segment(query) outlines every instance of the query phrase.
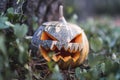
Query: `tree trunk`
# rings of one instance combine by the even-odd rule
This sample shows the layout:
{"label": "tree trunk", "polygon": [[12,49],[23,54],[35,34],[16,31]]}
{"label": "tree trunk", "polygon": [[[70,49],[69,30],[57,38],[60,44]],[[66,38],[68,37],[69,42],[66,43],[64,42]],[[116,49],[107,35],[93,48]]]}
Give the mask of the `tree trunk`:
{"label": "tree trunk", "polygon": [[38,19],[38,24],[41,25],[41,23],[46,22],[44,21],[58,20],[59,15],[58,12],[58,8],[61,3],[62,5],[62,0],[27,0],[26,3],[26,7],[24,9],[25,14],[26,14],[29,19],[27,20],[27,24],[28,24],[30,28],[29,29],[29,33],[30,31],[29,35],[33,34],[33,29],[31,29],[35,26],[32,26],[32,24],[33,18],[37,17]]}
{"label": "tree trunk", "polygon": [[58,13],[58,9],[59,5],[61,5],[63,0],[22,0],[18,2],[18,0],[0,0],[0,12],[5,12],[9,7],[13,7],[15,11],[16,12],[25,14],[27,16],[27,20],[26,22],[29,27],[29,30],[28,35],[33,35],[34,30],[33,29],[34,25],[33,27],[33,22],[34,18],[38,18],[38,20],[37,20],[39,25],[42,25],[40,24],[46,21],[57,20],[58,20],[59,15]]}

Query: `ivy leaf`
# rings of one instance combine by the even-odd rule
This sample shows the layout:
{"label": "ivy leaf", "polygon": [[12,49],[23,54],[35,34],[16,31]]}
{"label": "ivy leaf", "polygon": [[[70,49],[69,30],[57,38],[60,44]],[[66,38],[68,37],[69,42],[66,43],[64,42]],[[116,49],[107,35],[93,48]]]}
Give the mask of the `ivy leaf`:
{"label": "ivy leaf", "polygon": [[117,28],[112,29],[112,34],[113,32],[112,36],[113,35],[115,39],[116,37],[116,39],[120,37],[119,31],[120,33],[120,27],[115,27]]}
{"label": "ivy leaf", "polygon": [[81,77],[81,70],[78,66],[75,70],[75,74],[78,79],[82,78]]}
{"label": "ivy leaf", "polygon": [[3,52],[5,56],[6,53],[6,48],[4,42],[5,41],[4,36],[0,36],[0,49],[2,52],[2,54]]}
{"label": "ivy leaf", "polygon": [[85,78],[86,70],[84,68],[82,73],[82,71],[78,66],[75,70],[75,75],[77,80],[85,80]]}
{"label": "ivy leaf", "polygon": [[99,76],[99,72],[96,67],[94,67],[92,73],[94,78],[97,78]]}
{"label": "ivy leaf", "polygon": [[2,56],[0,56],[0,62],[1,62],[0,66],[0,70],[4,69],[3,68],[3,66],[4,62],[3,64],[4,61]]}
{"label": "ivy leaf", "polygon": [[9,26],[14,27],[14,26],[11,22],[7,21],[4,23]]}
{"label": "ivy leaf", "polygon": [[14,30],[14,34],[19,38],[23,38],[26,34],[28,30],[28,28],[25,24],[19,25],[21,24],[15,24],[15,27],[13,28]]}
{"label": "ivy leaf", "polygon": [[101,63],[101,69],[104,74],[105,71],[105,63]]}
{"label": "ivy leaf", "polygon": [[6,25],[6,23],[8,19],[7,17],[0,17],[0,29],[10,28],[9,27],[9,25]]}
{"label": "ivy leaf", "polygon": [[7,13],[12,14],[14,14],[14,9],[12,7],[7,9]]}
{"label": "ivy leaf", "polygon": [[96,52],[102,49],[103,45],[103,40],[99,37],[92,37],[90,40],[90,46],[92,50]]}
{"label": "ivy leaf", "polygon": [[48,80],[63,80],[63,77],[59,70],[59,69],[58,65],[55,65],[54,70],[51,76]]}

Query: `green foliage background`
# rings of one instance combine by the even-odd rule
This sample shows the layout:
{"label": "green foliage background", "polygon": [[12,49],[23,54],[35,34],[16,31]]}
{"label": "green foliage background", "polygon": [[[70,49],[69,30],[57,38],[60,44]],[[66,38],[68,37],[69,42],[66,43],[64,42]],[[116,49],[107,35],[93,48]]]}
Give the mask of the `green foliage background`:
{"label": "green foliage background", "polygon": [[[90,51],[88,57],[88,64],[87,64],[90,68],[88,69],[79,67],[75,68],[74,73],[75,74],[70,74],[69,77],[71,76],[75,79],[73,80],[120,80],[120,26],[116,26],[112,18],[107,17],[98,19],[90,18],[85,21],[86,22],[77,23],[77,20],[75,15],[73,15],[69,21],[79,25],[82,27],[87,35],[89,41],[90,47]],[[33,77],[33,75],[37,74],[36,75],[36,80],[39,80],[41,76],[38,74],[42,74],[38,72],[33,72],[28,64],[29,63],[31,59],[29,49],[30,44],[30,40],[26,38],[29,26],[28,26],[23,22],[27,19],[26,16],[21,13],[15,13],[13,8],[7,8],[9,9],[5,12],[7,13],[1,13],[0,16],[0,63],[0,80],[34,80]],[[46,79],[49,77],[49,79],[54,80],[63,80],[64,78],[62,71],[62,70],[59,69],[58,65],[55,65],[55,67],[52,67],[53,62],[49,63],[48,62],[49,70],[52,72],[50,76],[43,78]],[[35,24],[34,22],[33,25]],[[22,19],[22,23],[21,21]]]}
{"label": "green foliage background", "polygon": [[27,68],[24,67],[26,66],[29,61],[28,49],[29,45],[29,41],[25,39],[26,34],[28,30],[28,26],[26,24],[22,23],[20,23],[21,16],[24,21],[25,16],[19,13],[14,13],[14,12],[13,8],[8,8],[6,13],[1,13],[0,16],[0,54],[1,52],[0,57],[0,63],[1,61],[0,68],[0,80],[11,80],[15,78],[22,78],[20,79],[24,78],[24,75],[28,72]]}
{"label": "green foliage background", "polygon": [[82,71],[82,73],[79,73],[82,75],[83,79],[83,80],[87,79],[88,80],[119,80],[120,78],[120,26],[116,26],[114,22],[110,18],[106,17],[107,18],[96,19],[96,20],[91,18],[89,19],[85,22],[81,24],[81,25],[85,31],[88,37],[90,44],[90,53],[88,57],[88,64],[89,64],[91,68],[87,71]]}

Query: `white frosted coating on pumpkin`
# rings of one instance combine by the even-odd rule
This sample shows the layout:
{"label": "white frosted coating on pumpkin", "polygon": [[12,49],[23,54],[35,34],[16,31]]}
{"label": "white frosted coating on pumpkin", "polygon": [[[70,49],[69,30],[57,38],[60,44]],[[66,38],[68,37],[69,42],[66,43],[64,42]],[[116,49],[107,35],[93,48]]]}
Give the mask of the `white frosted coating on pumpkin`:
{"label": "white frosted coating on pumpkin", "polygon": [[58,32],[60,31],[60,26],[58,28],[57,26],[55,30],[57,31],[55,32]]}
{"label": "white frosted coating on pumpkin", "polygon": [[[84,60],[85,60],[89,50],[89,46],[87,38],[85,34],[84,33],[84,32],[79,26],[72,24],[69,23],[65,24],[59,21],[52,21],[50,22],[46,22],[41,25],[38,29],[33,36],[32,43],[33,44],[40,49],[40,51],[44,58],[48,61],[52,60],[51,59],[59,64],[60,67],[65,68],[69,67],[71,65],[73,67],[80,65]],[[53,52],[54,53],[52,57],[49,57],[49,52]]]}
{"label": "white frosted coating on pumpkin", "polygon": [[[64,42],[70,42],[71,38],[72,39],[78,34],[82,33],[82,29],[80,27],[76,26],[75,27],[71,26],[72,25],[68,23],[67,26],[60,22],[56,22],[56,23],[57,26],[55,26],[51,25],[53,23],[51,22],[46,22],[48,23],[46,27],[45,27],[45,31],[52,35],[53,36],[58,40]],[[68,30],[65,28],[68,27]],[[60,25],[62,26],[58,27],[56,27],[59,26]],[[45,25],[45,23],[43,24]],[[54,21],[54,23],[55,23],[55,22]],[[48,24],[49,24],[49,25],[48,26]],[[57,29],[58,29],[58,30],[57,31]],[[50,23],[51,23],[51,24],[50,24]]]}

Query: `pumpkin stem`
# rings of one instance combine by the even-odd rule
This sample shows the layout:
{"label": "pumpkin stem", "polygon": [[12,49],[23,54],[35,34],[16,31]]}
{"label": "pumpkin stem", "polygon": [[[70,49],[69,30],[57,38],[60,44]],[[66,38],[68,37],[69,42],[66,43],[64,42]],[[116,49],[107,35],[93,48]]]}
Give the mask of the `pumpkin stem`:
{"label": "pumpkin stem", "polygon": [[59,21],[61,21],[66,24],[67,23],[63,15],[63,6],[61,4],[59,8],[59,12],[60,18],[59,16]]}
{"label": "pumpkin stem", "polygon": [[64,6],[60,5],[59,10],[60,17],[63,17],[63,7]]}

